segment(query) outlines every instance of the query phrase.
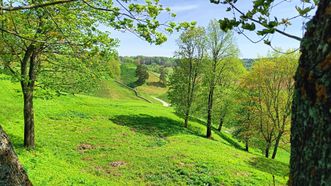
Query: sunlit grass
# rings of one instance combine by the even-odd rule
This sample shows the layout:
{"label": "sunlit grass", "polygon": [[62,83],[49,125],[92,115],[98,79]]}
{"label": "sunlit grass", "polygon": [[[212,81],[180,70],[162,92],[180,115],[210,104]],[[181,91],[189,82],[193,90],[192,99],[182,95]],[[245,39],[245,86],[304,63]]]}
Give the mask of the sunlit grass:
{"label": "sunlit grass", "polygon": [[0,81],[0,114],[0,122],[12,140],[20,160],[35,185],[159,185],[202,185],[206,184],[219,185],[272,185],[272,175],[276,176],[276,185],[285,185],[287,180],[288,164],[288,155],[281,151],[279,155],[283,161],[266,159],[257,152],[247,153],[239,148],[241,144],[226,134],[227,137],[221,137],[214,132],[214,140],[205,139],[202,135],[206,132],[204,126],[195,122],[190,122],[190,129],[182,128],[182,119],[173,113],[172,108],[165,108],[158,104],[151,104],[134,98],[115,83],[108,85],[122,98],[109,96],[113,99],[78,95],[58,97],[51,100],[43,100],[39,99],[35,100],[36,130],[36,149],[32,151],[27,151],[22,147],[23,137],[22,102],[18,84],[13,84],[7,81]]}

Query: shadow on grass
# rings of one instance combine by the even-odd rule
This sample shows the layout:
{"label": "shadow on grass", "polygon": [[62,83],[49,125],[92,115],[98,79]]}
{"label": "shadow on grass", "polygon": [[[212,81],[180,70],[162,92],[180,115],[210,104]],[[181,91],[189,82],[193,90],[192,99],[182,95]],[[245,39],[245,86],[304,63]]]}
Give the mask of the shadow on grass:
{"label": "shadow on grass", "polygon": [[245,150],[245,148],[238,142],[234,140],[234,139],[227,135],[222,132],[219,132],[214,126],[212,129],[214,133],[219,135],[221,138],[227,142],[232,146],[237,149],[241,150]]}
{"label": "shadow on grass", "polygon": [[254,157],[249,160],[249,164],[254,168],[261,171],[268,173],[272,175],[283,177],[285,177],[289,175],[289,165],[285,164],[287,163],[280,162],[276,160],[268,159],[264,157]]}
{"label": "shadow on grass", "polygon": [[116,124],[129,127],[133,129],[135,131],[142,133],[146,135],[149,135],[161,137],[166,137],[175,135],[180,134],[190,134],[194,135],[201,136],[199,132],[193,129],[188,129],[184,128],[181,122],[167,118],[167,117],[158,117],[142,114],[138,115],[119,115],[109,119]]}
{"label": "shadow on grass", "polygon": [[[224,132],[219,132],[213,125],[212,127],[212,131],[216,134],[220,136],[221,138],[227,142],[232,146],[237,149],[241,150],[245,150],[245,149],[240,143],[229,136],[223,133]],[[190,122],[195,122],[200,124],[204,126],[206,126],[206,122],[203,120],[198,118],[192,117],[189,118]],[[183,115],[181,115],[177,113],[175,113],[178,117],[183,118]]]}

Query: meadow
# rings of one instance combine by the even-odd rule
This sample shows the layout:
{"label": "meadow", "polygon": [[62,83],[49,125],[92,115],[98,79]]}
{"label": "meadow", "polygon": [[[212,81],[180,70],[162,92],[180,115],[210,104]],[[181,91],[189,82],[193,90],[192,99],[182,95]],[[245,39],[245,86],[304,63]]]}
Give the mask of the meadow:
{"label": "meadow", "polygon": [[36,145],[35,150],[27,150],[23,148],[23,133],[22,100],[19,85],[6,80],[0,80],[0,101],[0,123],[10,137],[20,160],[34,185],[192,185],[274,185],[285,185],[288,179],[289,165],[289,154],[281,150],[276,160],[267,159],[262,156],[260,151],[256,150],[248,153],[243,150],[243,145],[226,133],[221,134],[214,131],[212,140],[204,138],[205,127],[203,122],[191,122],[188,129],[182,128],[183,120],[175,114],[172,108],[163,107],[160,103],[148,103],[135,97],[133,93],[113,82],[108,82],[110,87],[107,91],[103,91],[103,96],[71,95],[57,97],[48,100],[40,99],[35,99]]}

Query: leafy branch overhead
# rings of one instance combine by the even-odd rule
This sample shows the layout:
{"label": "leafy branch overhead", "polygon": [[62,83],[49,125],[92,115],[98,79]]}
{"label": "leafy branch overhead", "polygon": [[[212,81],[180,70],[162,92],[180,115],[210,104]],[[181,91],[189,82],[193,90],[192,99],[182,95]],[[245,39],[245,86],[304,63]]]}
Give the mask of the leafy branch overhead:
{"label": "leafy branch overhead", "polygon": [[[177,24],[170,20],[177,15],[172,13],[170,8],[162,6],[159,2],[159,0],[145,0],[144,2],[140,2],[129,0],[117,0],[113,1],[107,0],[99,0],[95,1],[89,0],[70,0],[46,1],[39,1],[32,3],[26,0],[24,1],[4,1],[0,6],[1,15],[0,16],[0,20],[9,19],[5,16],[10,12],[22,12],[20,13],[36,11],[37,12],[47,11],[51,10],[58,13],[62,11],[80,12],[81,19],[86,20],[95,20],[91,25],[85,25],[93,31],[102,31],[107,30],[103,27],[110,27],[118,30],[131,32],[134,34],[150,43],[161,44],[167,40],[166,35],[168,33],[173,33],[174,31],[178,31],[183,28],[188,28],[194,26],[194,22],[191,23],[185,22]],[[42,40],[34,40],[29,37],[26,37],[24,34],[18,33],[11,29],[1,27],[0,31],[9,34],[11,34],[22,39],[43,42]],[[165,13],[169,15],[167,19],[161,22],[159,18],[161,13]]]}
{"label": "leafy branch overhead", "polygon": [[[224,18],[219,20],[221,28],[225,31],[230,30],[236,28],[239,34],[243,34],[247,37],[244,33],[245,30],[250,31],[254,31],[258,36],[262,37],[258,42],[264,40],[264,44],[271,45],[271,40],[265,39],[267,35],[271,34],[278,33],[295,40],[301,41],[302,37],[286,32],[286,29],[291,26],[291,22],[299,18],[303,18],[305,20],[310,18],[310,13],[314,10],[317,5],[318,1],[316,0],[307,0],[301,1],[302,6],[295,6],[295,10],[296,14],[290,17],[280,17],[279,15],[275,16],[272,15],[272,10],[276,7],[281,5],[285,3],[290,3],[290,1],[282,0],[277,1],[271,0],[263,1],[265,0],[255,0],[250,3],[252,7],[246,12],[241,10],[238,5],[238,0],[226,0],[222,1],[218,0],[209,0],[213,3],[218,4],[223,4],[227,7],[226,11],[232,13],[233,16],[230,18]],[[253,41],[249,38],[253,42]]]}

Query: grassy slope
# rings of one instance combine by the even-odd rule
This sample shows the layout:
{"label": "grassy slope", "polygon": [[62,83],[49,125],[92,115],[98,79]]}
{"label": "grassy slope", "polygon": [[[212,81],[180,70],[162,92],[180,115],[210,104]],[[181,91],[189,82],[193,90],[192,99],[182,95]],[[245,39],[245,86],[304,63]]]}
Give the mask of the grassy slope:
{"label": "grassy slope", "polygon": [[[193,121],[189,130],[183,128],[181,119],[176,116],[171,108],[166,108],[156,104],[150,104],[143,101],[128,98],[124,101],[86,96],[66,96],[47,101],[39,99],[35,101],[36,123],[36,138],[37,148],[33,151],[27,151],[22,148],[23,128],[21,98],[18,85],[14,85],[7,81],[0,81],[0,114],[0,122],[11,138],[21,161],[27,170],[30,177],[35,185],[121,185],[125,184],[132,185],[178,185],[211,183],[215,185],[272,185],[272,173],[276,176],[276,185],[284,185],[286,181],[285,175],[288,171],[288,164],[263,158],[262,156],[245,152],[236,148],[237,144],[228,136],[220,137],[214,133],[215,140],[209,140],[200,136],[204,133],[204,127]],[[282,160],[289,161],[288,158]]]}
{"label": "grassy slope", "polygon": [[[149,78],[144,85],[140,86],[136,88],[140,95],[141,95],[154,103],[156,103],[160,104],[160,103],[152,98],[153,97],[157,97],[167,101],[167,97],[166,95],[167,89],[168,88],[159,86],[159,74],[153,72],[149,72]],[[136,65],[134,64],[122,64],[121,67],[121,81],[126,84],[128,85],[136,81],[138,79],[135,77],[135,73]]]}
{"label": "grassy slope", "polygon": [[127,89],[127,88],[122,86],[115,82],[115,80],[107,80],[109,81],[104,81],[102,84],[101,89],[96,92],[96,96],[100,97],[113,99],[120,100],[139,100],[139,98],[137,98],[132,90]]}

